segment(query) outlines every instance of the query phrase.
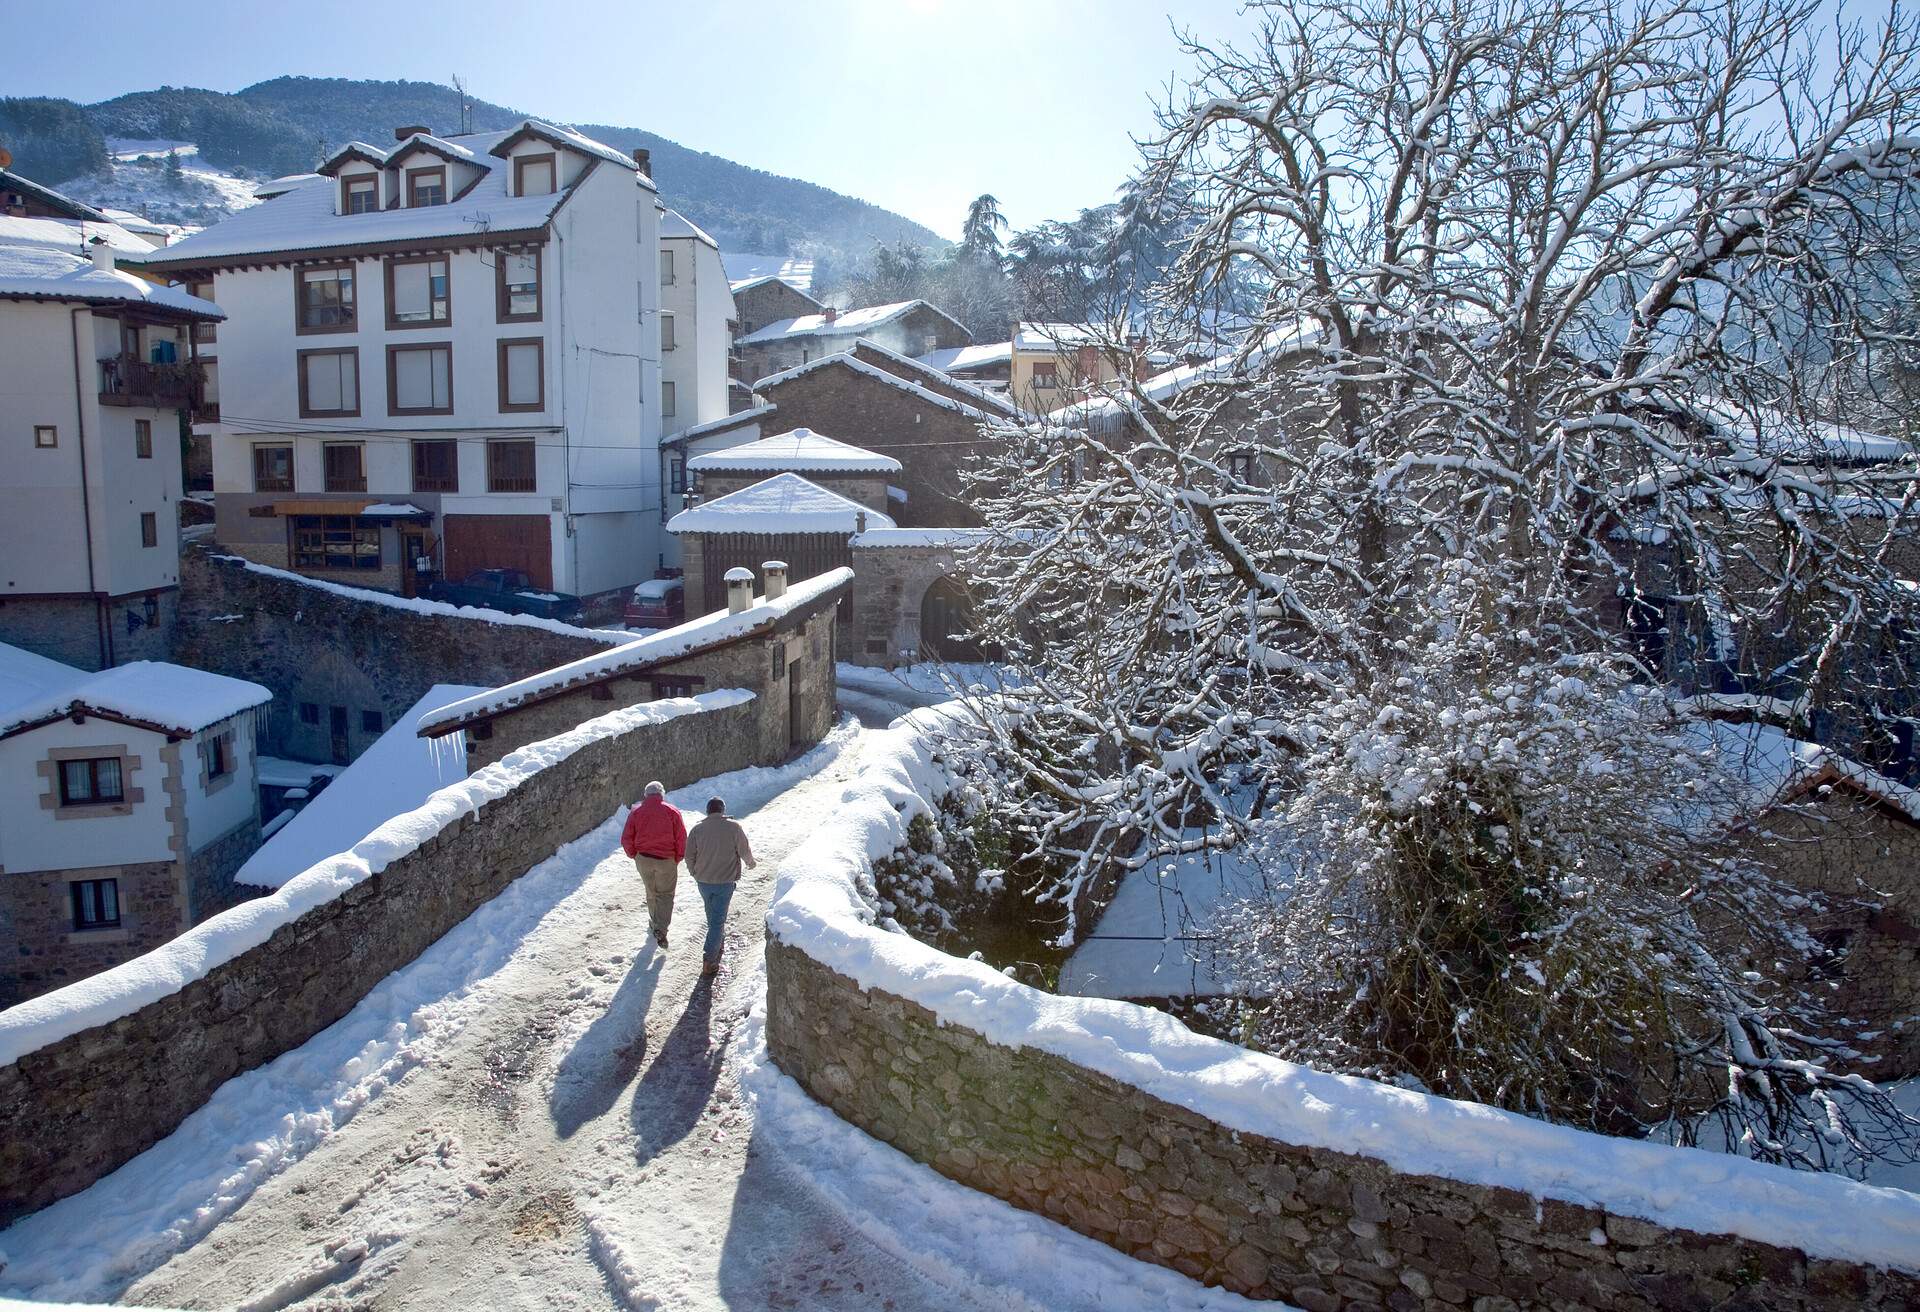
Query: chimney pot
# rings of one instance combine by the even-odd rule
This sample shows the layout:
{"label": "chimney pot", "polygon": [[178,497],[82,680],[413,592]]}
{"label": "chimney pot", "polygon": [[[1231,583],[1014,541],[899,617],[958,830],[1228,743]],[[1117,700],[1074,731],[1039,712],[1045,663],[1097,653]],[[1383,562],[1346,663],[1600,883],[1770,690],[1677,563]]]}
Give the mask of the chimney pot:
{"label": "chimney pot", "polygon": [[824,323],[830,326],[836,323],[839,313],[836,307],[829,305],[823,308],[823,313]]}
{"label": "chimney pot", "polygon": [[394,130],[394,137],[397,142],[402,142],[414,135],[431,135],[431,130],[428,126],[415,124],[398,126]]}
{"label": "chimney pot", "polygon": [[652,175],[650,149],[644,148],[634,148],[631,153],[641,175],[651,179]]}
{"label": "chimney pot", "polygon": [[867,525],[867,515],[864,509],[856,512],[856,534],[862,534],[866,531]]}
{"label": "chimney pot", "polygon": [[788,566],[786,562],[778,560],[771,560],[762,563],[762,569],[765,579],[764,599],[770,602],[783,596],[787,588]]}
{"label": "chimney pot", "polygon": [[96,236],[89,241],[91,259],[94,269],[109,272],[115,270],[115,258],[111,247],[103,238]]}
{"label": "chimney pot", "polygon": [[727,587],[728,607],[729,613],[741,613],[747,610],[752,604],[754,576],[751,570],[744,567],[735,567],[728,570],[724,576]]}

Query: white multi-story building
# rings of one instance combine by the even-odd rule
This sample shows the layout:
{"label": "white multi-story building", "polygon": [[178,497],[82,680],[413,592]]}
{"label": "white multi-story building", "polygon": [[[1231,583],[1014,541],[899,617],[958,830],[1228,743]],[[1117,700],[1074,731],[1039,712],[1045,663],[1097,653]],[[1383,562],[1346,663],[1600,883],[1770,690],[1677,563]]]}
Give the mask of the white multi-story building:
{"label": "white multi-story building", "polygon": [[458,579],[479,568],[522,569],[537,586],[588,597],[616,594],[655,571],[661,550],[658,446],[661,430],[659,211],[645,163],[569,130],[529,119],[510,131],[448,137],[402,128],[391,151],[353,142],[271,199],[153,254],[144,267],[176,277],[222,304],[227,323],[196,351],[213,376],[220,417],[213,427],[216,536],[225,548],[261,563],[412,595],[434,574]]}
{"label": "white multi-story building", "polygon": [[[661,326],[663,438],[724,418],[729,412],[729,354],[738,315],[717,242],[674,210],[663,209],[660,228]],[[688,482],[682,450],[663,446],[658,477],[666,492],[660,515],[662,523],[680,508]],[[661,545],[664,564],[679,565],[679,541],[668,534]]]}

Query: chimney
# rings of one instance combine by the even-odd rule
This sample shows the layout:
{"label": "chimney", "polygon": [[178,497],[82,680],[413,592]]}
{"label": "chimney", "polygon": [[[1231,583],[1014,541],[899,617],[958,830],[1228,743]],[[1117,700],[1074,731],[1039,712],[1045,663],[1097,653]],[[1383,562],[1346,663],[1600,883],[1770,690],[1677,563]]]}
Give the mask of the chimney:
{"label": "chimney", "polygon": [[735,567],[728,570],[724,576],[727,587],[728,611],[735,614],[745,612],[752,604],[754,576],[751,570],[744,567]]}
{"label": "chimney", "polygon": [[93,268],[100,271],[111,272],[115,270],[115,258],[111,247],[103,238],[96,236],[89,243]]}
{"label": "chimney", "polygon": [[425,125],[412,124],[395,127],[394,132],[394,137],[397,142],[402,142],[415,135],[431,135],[431,129]]}
{"label": "chimney", "polygon": [[641,175],[651,180],[653,176],[651,167],[650,150],[646,148],[634,148],[631,153],[634,161]]}
{"label": "chimney", "polygon": [[867,527],[867,512],[863,509],[856,512],[856,534],[865,534]]}
{"label": "chimney", "polygon": [[838,316],[838,309],[832,305],[823,306],[823,315],[825,326],[831,326],[836,323]]}
{"label": "chimney", "polygon": [[786,562],[778,560],[771,560],[762,563],[762,569],[765,579],[764,599],[770,602],[778,599],[784,595],[787,586],[788,566]]}

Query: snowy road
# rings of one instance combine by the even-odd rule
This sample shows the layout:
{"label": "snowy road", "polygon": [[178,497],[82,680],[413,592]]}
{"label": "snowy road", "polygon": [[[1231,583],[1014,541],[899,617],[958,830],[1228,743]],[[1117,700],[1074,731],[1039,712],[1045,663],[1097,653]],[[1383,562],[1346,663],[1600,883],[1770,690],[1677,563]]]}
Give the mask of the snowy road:
{"label": "snowy road", "polygon": [[[791,765],[708,780],[672,795],[688,811],[719,790],[746,825],[760,862],[737,893],[719,982],[699,978],[700,901],[683,875],[670,951],[648,948],[644,894],[617,845],[618,817],[558,852],[381,985],[342,1022],[268,1066],[232,1081],[170,1138],[98,1185],[0,1232],[0,1295],[197,1309],[748,1308],[912,1309],[1245,1306],[947,1182],[822,1112],[766,1062],[755,1006],[764,990],[761,924],[780,860],[825,818],[857,763],[863,728],[848,718],[823,745]],[[901,708],[856,694],[848,705],[871,724]]]}

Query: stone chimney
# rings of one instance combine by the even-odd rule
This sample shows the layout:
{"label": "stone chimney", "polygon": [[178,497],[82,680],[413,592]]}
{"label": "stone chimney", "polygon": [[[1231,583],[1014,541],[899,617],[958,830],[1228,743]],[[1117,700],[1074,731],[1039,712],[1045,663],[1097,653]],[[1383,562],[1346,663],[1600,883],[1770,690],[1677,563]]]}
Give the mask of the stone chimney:
{"label": "stone chimney", "polygon": [[105,272],[112,272],[115,268],[115,258],[111,247],[104,238],[95,236],[89,243],[92,264],[94,269]]}
{"label": "stone chimney", "polygon": [[786,562],[778,560],[772,560],[761,563],[765,581],[764,596],[767,601],[771,602],[783,596],[787,588],[788,566]]}
{"label": "stone chimney", "polygon": [[650,150],[646,148],[634,148],[631,153],[641,175],[651,180],[653,176],[650,157]]}
{"label": "stone chimney", "polygon": [[738,614],[748,610],[752,605],[754,578],[752,571],[744,567],[735,567],[728,570],[724,577],[727,586],[728,612]]}
{"label": "stone chimney", "polygon": [[395,127],[393,133],[396,142],[403,142],[413,135],[431,135],[431,129],[425,125],[412,124]]}
{"label": "stone chimney", "polygon": [[830,327],[836,323],[839,313],[836,307],[828,305],[823,308],[823,316],[825,325]]}
{"label": "stone chimney", "polygon": [[867,512],[863,509],[856,512],[856,534],[865,534],[867,527]]}

